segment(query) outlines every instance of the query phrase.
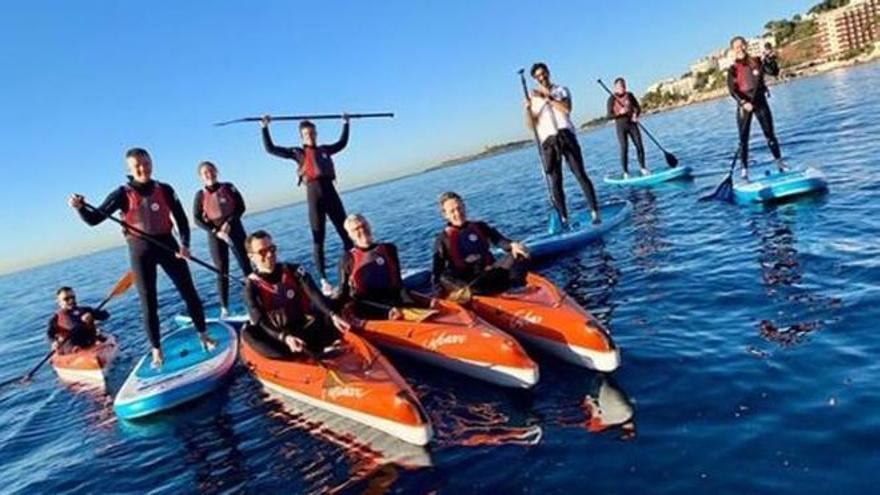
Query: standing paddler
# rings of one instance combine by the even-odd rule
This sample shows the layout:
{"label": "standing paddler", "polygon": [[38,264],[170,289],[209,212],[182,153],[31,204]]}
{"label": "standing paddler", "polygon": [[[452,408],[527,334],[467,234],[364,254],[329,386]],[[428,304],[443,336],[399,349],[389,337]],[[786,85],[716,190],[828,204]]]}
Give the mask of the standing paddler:
{"label": "standing paddler", "polygon": [[627,91],[626,83],[624,77],[617,77],[613,85],[613,93],[607,100],[607,117],[614,120],[620,149],[623,178],[628,180],[628,141],[631,140],[635,146],[641,174],[645,176],[650,174],[650,170],[645,166],[645,153],[638,122],[641,112],[641,108],[637,99],[632,93]]}

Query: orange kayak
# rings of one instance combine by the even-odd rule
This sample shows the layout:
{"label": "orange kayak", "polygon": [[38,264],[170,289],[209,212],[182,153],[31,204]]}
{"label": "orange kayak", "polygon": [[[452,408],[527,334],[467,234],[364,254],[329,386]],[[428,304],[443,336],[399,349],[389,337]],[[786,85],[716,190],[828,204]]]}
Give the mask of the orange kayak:
{"label": "orange kayak", "polygon": [[467,306],[487,321],[544,350],[571,363],[600,371],[612,371],[618,367],[620,361],[619,350],[613,342],[609,333],[602,324],[571,298],[546,279],[530,272],[524,289],[493,295],[474,295]]}
{"label": "orange kayak", "polygon": [[522,388],[530,388],[536,384],[539,376],[538,367],[515,339],[454,302],[437,300],[434,309],[439,312],[420,322],[399,320],[365,320],[361,334],[377,345],[388,348],[422,361],[479,379],[503,386]]}
{"label": "orange kayak", "polygon": [[69,382],[84,383],[101,386],[105,384],[105,371],[113,361],[118,348],[115,337],[109,334],[102,334],[106,339],[102,342],[98,342],[91,347],[68,353],[62,354],[55,353],[51,359],[51,364],[62,381]]}
{"label": "orange kayak", "polygon": [[246,337],[241,337],[240,354],[244,362],[264,387],[283,396],[354,420],[416,445],[427,445],[433,434],[430,422],[419,401],[409,386],[382,354],[363,339],[349,332],[345,337],[340,350],[317,361],[304,353],[284,360],[267,358],[250,345]]}

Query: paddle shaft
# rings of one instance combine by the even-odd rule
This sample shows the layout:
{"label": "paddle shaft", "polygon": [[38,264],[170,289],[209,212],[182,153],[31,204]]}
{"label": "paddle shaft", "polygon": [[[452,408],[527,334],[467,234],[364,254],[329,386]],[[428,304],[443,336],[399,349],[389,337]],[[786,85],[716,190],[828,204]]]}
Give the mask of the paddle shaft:
{"label": "paddle shaft", "polygon": [[[547,168],[546,158],[543,152],[542,147],[535,120],[531,113],[530,105],[526,110],[532,123],[533,137],[542,166],[541,171],[547,187],[548,197],[548,201],[555,212],[555,206],[552,197],[552,185],[549,177],[547,174]],[[524,75],[524,69],[520,69],[518,72],[520,77],[523,93],[526,101],[531,102],[527,84]]]}
{"label": "paddle shaft", "polygon": [[[315,114],[313,115],[299,115],[270,117],[270,121],[290,121],[313,120],[334,120],[343,118],[344,114]],[[347,117],[351,119],[370,118],[393,118],[395,113],[387,112],[379,113],[360,113],[348,114]],[[263,117],[247,117],[228,121],[215,123],[214,126],[224,126],[236,123],[255,122],[261,121]]]}
{"label": "paddle shaft", "polygon": [[[84,207],[95,212],[102,214],[106,218],[118,224],[130,232],[134,232],[137,236],[158,247],[172,253],[177,253],[177,251],[168,246],[151,235],[138,228],[131,225],[124,221],[117,218],[111,214],[107,214],[85,202]],[[228,279],[239,283],[245,285],[244,279],[230,275],[222,272],[214,266],[191,255],[187,260],[197,264],[215,273]]]}
{"label": "paddle shaft", "polygon": [[[660,150],[667,154],[671,155],[657,140],[652,134],[641,122],[636,122],[639,127]],[[605,84],[601,79],[597,79],[597,83],[607,92],[618,101],[623,102],[619,96],[614,94]]]}

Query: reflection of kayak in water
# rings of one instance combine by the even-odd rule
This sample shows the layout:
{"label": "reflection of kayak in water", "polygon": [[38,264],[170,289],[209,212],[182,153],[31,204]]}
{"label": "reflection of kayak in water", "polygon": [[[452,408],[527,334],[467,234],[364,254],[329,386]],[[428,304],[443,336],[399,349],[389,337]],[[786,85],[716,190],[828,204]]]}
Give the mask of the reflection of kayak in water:
{"label": "reflection of kayak in water", "polygon": [[634,413],[632,404],[620,388],[607,377],[600,375],[596,389],[586,395],[583,402],[583,408],[587,415],[586,424],[587,429],[592,432],[600,432],[618,426],[626,433],[635,434],[635,426],[632,421]]}

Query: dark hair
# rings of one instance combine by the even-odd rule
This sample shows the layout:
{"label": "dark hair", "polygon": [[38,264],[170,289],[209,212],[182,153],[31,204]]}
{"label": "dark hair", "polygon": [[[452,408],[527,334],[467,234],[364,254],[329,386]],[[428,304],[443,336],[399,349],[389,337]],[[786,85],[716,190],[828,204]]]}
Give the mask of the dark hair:
{"label": "dark hair", "polygon": [[747,42],[746,39],[742,36],[738,36],[740,35],[732,37],[729,44],[732,47],[735,41],[739,40],[746,44],[747,46]]}
{"label": "dark hair", "polygon": [[145,158],[151,160],[151,156],[147,150],[143,148],[135,147],[136,148],[131,148],[127,150],[125,154],[125,158]]}
{"label": "dark hair", "polygon": [[197,169],[197,173],[201,173],[200,172],[203,167],[210,167],[215,173],[217,172],[217,168],[215,164],[210,161],[203,161],[198,164]]}
{"label": "dark hair", "polygon": [[530,71],[530,75],[535,78],[535,74],[539,69],[543,69],[545,72],[549,73],[549,69],[545,63],[541,62],[535,62],[531,67]]}
{"label": "dark hair", "polygon": [[441,194],[439,198],[439,206],[442,208],[445,202],[451,200],[456,200],[460,202],[464,202],[463,201],[462,197],[456,193],[451,191],[448,191]]}
{"label": "dark hair", "polygon": [[625,79],[621,76],[616,78],[613,83],[615,84],[622,83],[625,85],[626,83]]}
{"label": "dark hair", "polygon": [[263,230],[258,230],[248,235],[245,241],[246,250],[250,251],[250,246],[254,240],[271,239],[272,237],[267,231]]}
{"label": "dark hair", "polygon": [[73,292],[73,289],[69,286],[62,286],[56,290],[56,296],[57,296],[65,292]]}
{"label": "dark hair", "polygon": [[307,128],[315,129],[316,127],[314,123],[308,120],[303,120],[299,123],[298,127],[300,131]]}

